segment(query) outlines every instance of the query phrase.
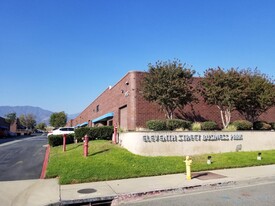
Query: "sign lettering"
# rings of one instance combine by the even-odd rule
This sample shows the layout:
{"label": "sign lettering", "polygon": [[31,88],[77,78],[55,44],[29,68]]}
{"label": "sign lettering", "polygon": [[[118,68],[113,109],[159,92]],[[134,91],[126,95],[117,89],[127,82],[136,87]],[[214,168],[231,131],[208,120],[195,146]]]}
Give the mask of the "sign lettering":
{"label": "sign lettering", "polygon": [[143,135],[143,141],[146,142],[150,143],[155,142],[197,142],[222,141],[239,141],[243,140],[243,135],[241,134],[207,134],[203,135],[197,134],[185,134],[173,135],[175,134],[167,135],[158,135],[153,134],[151,135]]}

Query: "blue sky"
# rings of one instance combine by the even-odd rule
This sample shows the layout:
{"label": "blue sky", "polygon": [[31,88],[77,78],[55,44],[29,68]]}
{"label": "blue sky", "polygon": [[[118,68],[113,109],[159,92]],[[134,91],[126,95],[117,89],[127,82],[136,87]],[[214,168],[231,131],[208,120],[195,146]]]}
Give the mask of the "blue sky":
{"label": "blue sky", "polygon": [[226,68],[234,67],[245,68],[257,68],[271,77],[275,77],[275,1],[271,0],[182,0],[46,0],[0,0],[0,86],[1,90],[0,106],[36,106],[56,112],[63,111],[70,114],[81,112],[100,94],[110,85],[114,85],[129,71],[133,70],[146,71],[149,63],[154,63],[159,60],[172,60],[176,58],[190,65],[197,72],[196,76],[202,75],[207,68],[220,66]]}

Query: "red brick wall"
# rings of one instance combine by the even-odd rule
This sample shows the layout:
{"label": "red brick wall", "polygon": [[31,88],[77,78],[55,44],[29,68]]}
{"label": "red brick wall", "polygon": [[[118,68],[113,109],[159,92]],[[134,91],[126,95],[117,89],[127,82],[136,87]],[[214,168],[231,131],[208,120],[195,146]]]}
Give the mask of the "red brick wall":
{"label": "red brick wall", "polygon": [[147,101],[142,97],[141,90],[141,84],[145,73],[143,72],[138,72],[140,73],[136,73],[136,119],[136,127],[145,127],[148,120],[155,119],[165,119],[165,114],[161,109],[159,105],[155,103],[151,103]]}
{"label": "red brick wall", "polygon": [[[145,127],[147,121],[153,119],[165,119],[165,113],[160,109],[159,105],[144,100],[141,94],[140,87],[145,72],[141,72],[133,71],[134,72],[129,72],[115,85],[110,89],[108,88],[97,98],[75,119],[67,123],[73,126],[92,120],[110,112],[114,112],[113,122],[119,124],[119,109],[123,107],[127,106],[127,130],[135,130],[140,127]],[[198,96],[199,100],[198,103],[186,106],[182,111],[176,111],[175,117],[181,118],[193,121],[201,121],[212,120],[217,122],[222,127],[219,109],[215,106],[206,105],[201,96]],[[275,122],[275,107],[273,107],[260,117],[260,119],[270,122]],[[232,114],[232,121],[239,119],[244,119],[238,112],[234,111]],[[194,85],[198,84],[199,78],[194,78]],[[99,110],[97,113],[96,108],[99,104]],[[93,125],[90,122],[89,125]]]}
{"label": "red brick wall", "polygon": [[[117,84],[110,88],[108,88],[99,96],[77,117],[73,120],[72,121],[72,126],[76,126],[78,124],[92,120],[110,112],[114,112],[114,116],[113,121],[114,123],[118,123],[119,119],[119,108],[123,107],[127,105],[128,111],[128,118],[133,119],[134,119],[133,114],[133,110],[132,112],[133,107],[129,106],[129,103],[132,102],[131,99],[132,94],[131,87],[132,82],[131,81],[130,76],[131,78],[131,73],[127,73]],[[129,121],[128,122],[128,129],[133,129],[134,124]],[[99,106],[99,111],[97,111],[97,106]]]}

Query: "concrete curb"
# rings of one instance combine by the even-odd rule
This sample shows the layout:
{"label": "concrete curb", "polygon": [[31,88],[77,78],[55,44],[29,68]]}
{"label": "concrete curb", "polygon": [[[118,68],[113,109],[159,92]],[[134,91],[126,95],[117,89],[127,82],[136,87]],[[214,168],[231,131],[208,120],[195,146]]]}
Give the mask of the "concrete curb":
{"label": "concrete curb", "polygon": [[189,190],[204,189],[212,188],[211,189],[222,187],[230,186],[247,183],[249,185],[253,182],[261,180],[267,178],[265,177],[261,178],[253,178],[244,180],[232,181],[228,180],[228,181],[212,183],[190,186],[175,188],[167,189],[163,189],[152,191],[136,193],[123,194],[115,196],[114,200],[113,200],[111,205],[114,206],[120,205],[122,203],[126,203],[129,201],[141,200],[145,198],[149,198],[151,197],[163,195],[184,194],[184,193]]}
{"label": "concrete curb", "polygon": [[62,201],[61,199],[60,205],[68,205],[89,203],[108,202],[113,206],[119,205],[120,203],[130,201],[141,199],[146,197],[150,197],[154,196],[163,195],[176,194],[183,193],[188,190],[193,190],[198,189],[204,187],[204,188],[215,187],[219,187],[231,185],[236,184],[236,182],[234,181],[227,181],[225,182],[221,182],[210,184],[205,184],[190,186],[176,188],[162,189],[143,192],[134,193],[120,194],[111,196],[97,197],[83,199],[73,200],[68,200]]}
{"label": "concrete curb", "polygon": [[72,205],[77,204],[94,203],[104,202],[108,203],[106,202],[112,203],[112,201],[116,198],[117,198],[116,194],[115,196],[111,196],[99,197],[89,198],[85,199],[71,200],[60,201],[60,203],[56,204],[53,205]]}
{"label": "concrete curb", "polygon": [[46,151],[44,160],[42,169],[40,177],[40,179],[45,179],[47,166],[48,166],[48,163],[50,151],[50,145],[48,145]]}
{"label": "concrete curb", "polygon": [[186,192],[188,190],[194,190],[202,188],[202,187],[207,188],[219,187],[231,185],[237,183],[234,181],[229,181],[225,182],[221,182],[212,184],[205,184],[190,186],[183,187],[177,188],[163,189],[152,191],[137,193],[124,194],[116,196],[113,201],[111,206],[115,206],[121,204],[119,203],[130,201],[142,199],[155,196],[165,195],[178,194],[182,194]]}

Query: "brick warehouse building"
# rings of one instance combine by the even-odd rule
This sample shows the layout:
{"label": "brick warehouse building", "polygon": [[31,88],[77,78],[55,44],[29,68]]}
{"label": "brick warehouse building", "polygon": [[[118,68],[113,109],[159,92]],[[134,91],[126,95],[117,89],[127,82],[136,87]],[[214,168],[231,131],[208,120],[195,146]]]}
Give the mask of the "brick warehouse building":
{"label": "brick warehouse building", "polygon": [[[131,131],[137,130],[140,128],[144,128],[148,120],[157,119],[165,119],[165,113],[161,110],[159,105],[146,101],[140,94],[141,82],[144,76],[145,72],[135,71],[130,71],[118,82],[113,87],[109,87],[100,95],[83,111],[74,119],[68,121],[66,126],[81,126],[112,125],[116,123],[121,129]],[[216,121],[221,126],[220,112],[216,106],[212,106],[205,104],[201,96],[199,98],[199,102],[195,103],[191,106],[189,105],[184,107],[183,111],[177,111],[174,117],[199,122],[210,120]],[[265,113],[261,115],[259,119],[271,122],[275,122],[275,107],[273,107]],[[238,112],[233,111],[231,121],[240,119],[244,119]],[[194,76],[194,84],[198,84],[200,78]]]}

